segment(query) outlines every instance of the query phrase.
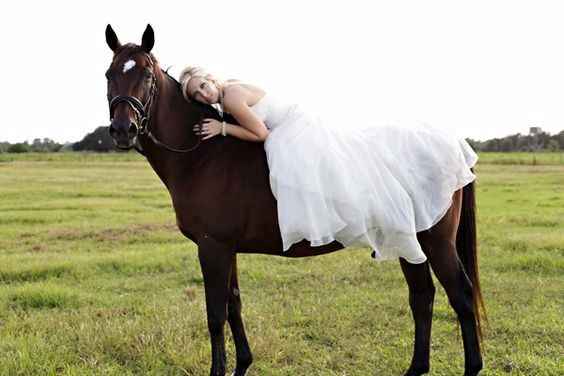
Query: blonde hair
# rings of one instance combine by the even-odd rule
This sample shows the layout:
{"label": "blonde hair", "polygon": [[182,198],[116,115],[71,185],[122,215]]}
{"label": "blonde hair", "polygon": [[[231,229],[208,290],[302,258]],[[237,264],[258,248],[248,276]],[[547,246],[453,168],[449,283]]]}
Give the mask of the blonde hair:
{"label": "blonde hair", "polygon": [[184,97],[187,101],[192,101],[188,94],[188,87],[189,81],[193,78],[197,77],[201,77],[212,82],[218,89],[223,86],[223,81],[219,80],[214,76],[206,71],[203,67],[197,66],[187,66],[181,73],[179,79],[182,89],[182,93]]}

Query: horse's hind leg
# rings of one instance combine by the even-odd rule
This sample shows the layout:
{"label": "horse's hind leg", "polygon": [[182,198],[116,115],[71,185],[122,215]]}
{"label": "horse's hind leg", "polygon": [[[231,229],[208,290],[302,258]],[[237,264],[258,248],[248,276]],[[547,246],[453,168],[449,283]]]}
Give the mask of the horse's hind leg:
{"label": "horse's hind leg", "polygon": [[409,369],[404,376],[417,376],[429,372],[430,342],[432,319],[432,314],[435,290],[429,268],[428,262],[420,264],[411,264],[400,258],[400,264],[409,288],[409,302],[414,320],[415,324],[415,337],[413,357]]}
{"label": "horse's hind leg", "polygon": [[433,251],[434,255],[429,258],[434,272],[447,294],[450,304],[456,313],[461,327],[465,357],[465,376],[477,375],[482,368],[482,363],[474,309],[473,304],[472,285],[465,273],[458,258],[454,244],[448,244],[441,247],[435,247]]}
{"label": "horse's hind leg", "polygon": [[454,203],[442,220],[430,230],[420,234],[420,240],[428,251],[428,256],[431,267],[436,276],[445,290],[451,305],[457,315],[461,328],[465,357],[465,376],[477,375],[482,368],[482,361],[478,336],[476,316],[479,313],[474,311],[474,300],[472,284],[465,273],[463,265],[459,259],[456,247],[456,235],[460,213],[460,198],[455,195]]}
{"label": "horse's hind leg", "polygon": [[240,292],[238,282],[236,256],[234,256],[231,275],[231,279],[228,306],[228,321],[231,328],[236,349],[236,368],[232,376],[244,376],[252,361],[252,356],[245,332],[241,314],[241,303]]}
{"label": "horse's hind leg", "polygon": [[456,313],[461,327],[465,356],[465,376],[477,375],[482,368],[482,362],[476,324],[475,312],[473,306],[472,285],[464,272],[457,255],[455,246],[453,244],[440,247],[435,247],[433,251],[434,255],[429,258],[434,272],[447,294],[450,304]]}

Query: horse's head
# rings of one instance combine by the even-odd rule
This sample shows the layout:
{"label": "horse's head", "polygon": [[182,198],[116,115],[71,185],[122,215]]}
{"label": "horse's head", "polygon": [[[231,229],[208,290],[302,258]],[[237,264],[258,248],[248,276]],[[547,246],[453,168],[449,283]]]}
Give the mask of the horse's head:
{"label": "horse's head", "polygon": [[117,147],[123,149],[131,149],[135,144],[139,132],[145,131],[152,104],[155,100],[157,75],[159,71],[158,64],[150,52],[154,44],[154,33],[152,28],[149,24],[143,34],[141,45],[129,44],[122,45],[112,28],[109,24],[106,29],[106,42],[114,54],[112,62],[106,73],[108,85],[107,94],[109,103],[111,123],[109,131]]}

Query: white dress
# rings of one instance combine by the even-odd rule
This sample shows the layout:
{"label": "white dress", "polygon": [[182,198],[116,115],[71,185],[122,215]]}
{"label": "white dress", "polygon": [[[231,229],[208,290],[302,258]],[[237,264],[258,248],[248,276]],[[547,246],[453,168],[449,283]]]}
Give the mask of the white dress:
{"label": "white dress", "polygon": [[295,243],[305,239],[313,246],[320,246],[336,240],[345,246],[370,246],[376,259],[396,259],[401,256],[411,263],[423,263],[426,258],[416,237],[416,233],[430,228],[440,220],[451,205],[453,192],[476,179],[470,169],[477,162],[477,156],[465,140],[460,140],[442,131],[425,126],[406,128],[387,126],[362,129],[338,129],[325,126],[322,120],[307,113],[298,105],[285,102],[267,94],[250,108],[271,131],[264,144],[270,171],[270,184],[277,203],[279,225],[285,252]]}

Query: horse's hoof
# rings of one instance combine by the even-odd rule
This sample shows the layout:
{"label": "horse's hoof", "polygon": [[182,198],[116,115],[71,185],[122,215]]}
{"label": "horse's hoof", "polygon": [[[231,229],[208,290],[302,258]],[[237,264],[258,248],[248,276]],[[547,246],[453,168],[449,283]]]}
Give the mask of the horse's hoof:
{"label": "horse's hoof", "polygon": [[464,376],[478,376],[478,375],[480,371],[481,370],[476,370],[478,371],[465,371]]}
{"label": "horse's hoof", "polygon": [[475,365],[470,367],[470,369],[465,369],[464,376],[478,376],[483,367],[483,365],[480,361],[479,363]]}
{"label": "horse's hoof", "polygon": [[425,367],[410,367],[404,375],[405,376],[418,376],[423,375],[429,372],[429,367],[427,366],[423,366]]}

